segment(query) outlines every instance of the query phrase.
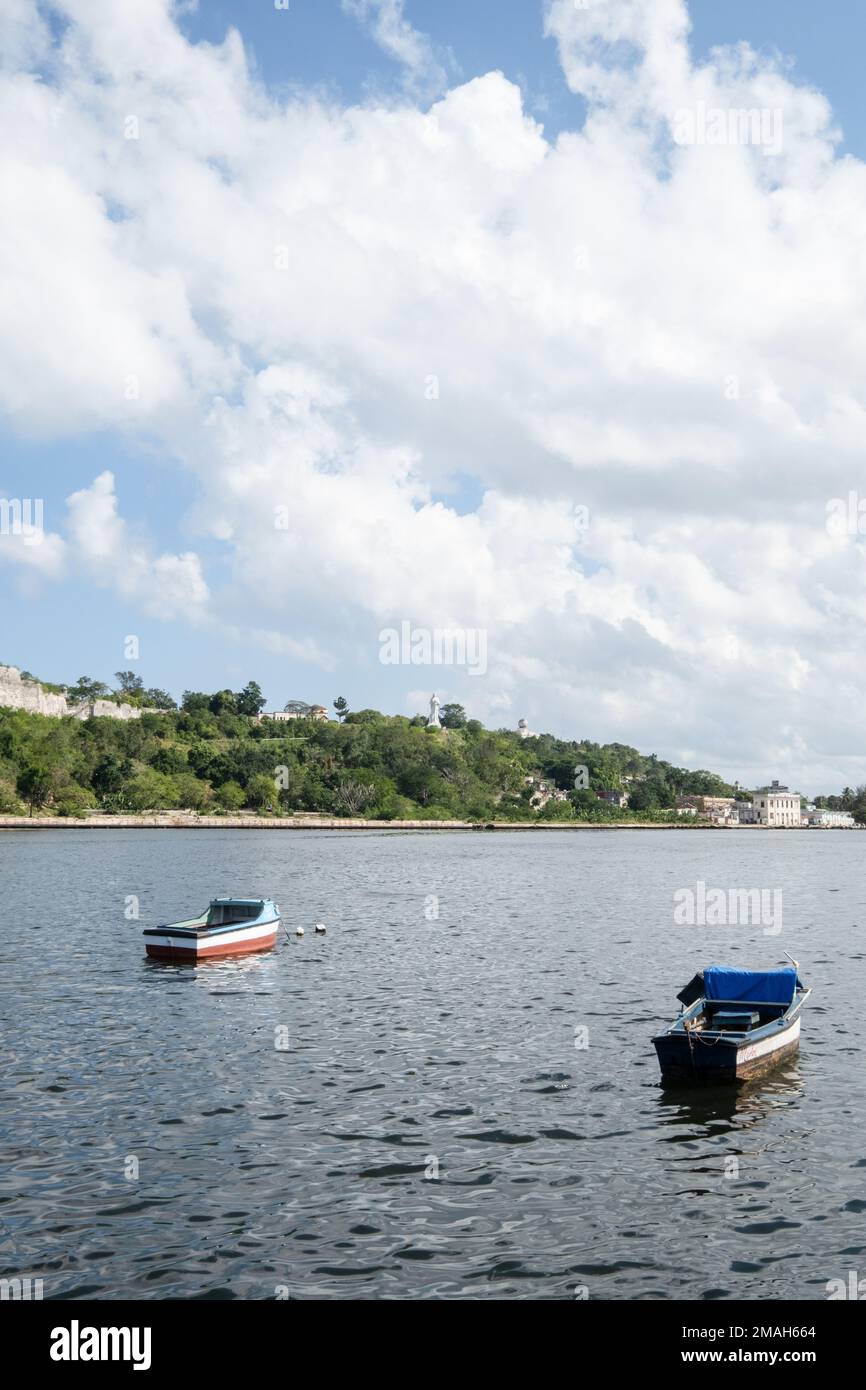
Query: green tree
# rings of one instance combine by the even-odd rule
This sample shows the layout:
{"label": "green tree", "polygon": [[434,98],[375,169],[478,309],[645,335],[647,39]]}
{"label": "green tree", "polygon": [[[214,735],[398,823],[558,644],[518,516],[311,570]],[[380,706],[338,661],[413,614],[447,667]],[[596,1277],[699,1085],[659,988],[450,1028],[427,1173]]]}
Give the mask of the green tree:
{"label": "green tree", "polygon": [[250,778],[246,786],[246,805],[255,809],[262,809],[266,807],[272,807],[278,802],[278,789],[274,777],[263,773],[257,773]]}
{"label": "green tree", "polygon": [[17,791],[22,798],[29,806],[29,813],[32,817],[34,807],[41,807],[45,805],[51,793],[52,783],[50,770],[43,765],[30,764],[23,769],[17,779]]}
{"label": "green tree", "polygon": [[91,782],[93,789],[99,797],[103,798],[109,795],[114,795],[120,792],[124,784],[133,774],[133,763],[128,759],[123,759],[114,753],[109,753],[98,762],[91,775]]}
{"label": "green tree", "polygon": [[342,722],[349,711],[348,703],[344,697],[340,696],[333,701],[333,706],[337,714],[339,721]]}
{"label": "green tree", "polygon": [[245,805],[246,795],[242,787],[236,781],[227,781],[218,788],[215,794],[215,799],[220,806],[229,811],[239,810]]}
{"label": "green tree", "polygon": [[115,673],[115,679],[117,683],[117,693],[125,696],[140,694],[144,688],[143,679],[131,671],[119,671]]}
{"label": "green tree", "polygon": [[86,809],[93,808],[96,804],[96,799],[92,791],[82,787],[73,782],[69,782],[57,791],[54,800],[58,815],[79,818],[83,817]]}
{"label": "green tree", "polygon": [[182,697],[182,710],[188,713],[202,713],[210,710],[211,696],[205,693],[185,690]]}
{"label": "green tree", "polygon": [[173,779],[177,792],[177,803],[179,807],[195,811],[200,811],[206,809],[213,796],[210,784],[188,771],[177,774]]}
{"label": "green tree", "polygon": [[266,704],[266,700],[262,693],[260,686],[255,681],[251,681],[236,695],[236,709],[238,714],[253,717],[258,716]]}
{"label": "green tree", "polygon": [[104,682],[94,680],[86,676],[80,676],[75,684],[68,689],[68,697],[76,702],[90,701],[106,697],[110,693],[109,688]]}
{"label": "green tree", "polygon": [[637,812],[651,811],[658,808],[659,803],[655,786],[649,782],[636,783],[630,790],[628,804],[629,810]]}
{"label": "green tree", "polygon": [[397,785],[399,792],[424,807],[432,803],[449,799],[449,786],[433,768],[417,765],[407,769],[398,778]]}
{"label": "green tree", "polygon": [[175,710],[177,706],[173,698],[165,691],[154,687],[144,690],[143,695],[143,703],[151,708],[166,710]]}
{"label": "green tree", "polygon": [[122,793],[123,804],[133,811],[171,809],[177,806],[179,799],[177,786],[171,777],[149,768],[145,768],[136,774],[124,785]]}
{"label": "green tree", "polygon": [[172,775],[186,771],[189,767],[187,751],[176,743],[169,743],[158,748],[151,760],[151,766],[157,771],[164,774]]}
{"label": "green tree", "polygon": [[441,706],[439,716],[441,725],[446,728],[453,729],[460,729],[466,727],[467,719],[464,707],[456,703],[447,703]]}
{"label": "green tree", "polygon": [[225,689],[215,693],[210,699],[209,704],[209,708],[212,713],[216,715],[220,715],[227,712],[233,714],[237,714],[237,696],[231,690]]}
{"label": "green tree", "polygon": [[379,711],[370,708],[366,708],[361,710],[348,713],[344,718],[344,723],[359,724],[372,724],[384,721],[386,717]]}

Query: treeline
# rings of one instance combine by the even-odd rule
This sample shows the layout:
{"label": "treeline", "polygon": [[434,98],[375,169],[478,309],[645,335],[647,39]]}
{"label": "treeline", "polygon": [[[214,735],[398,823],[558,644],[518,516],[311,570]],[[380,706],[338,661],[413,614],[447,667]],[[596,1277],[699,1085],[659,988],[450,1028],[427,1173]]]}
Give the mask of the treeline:
{"label": "treeline", "polygon": [[814,803],[817,808],[850,812],[859,824],[866,824],[866,784],[854,789],[848,787],[844,788],[842,793],[838,795],[816,796]]}
{"label": "treeline", "polygon": [[[247,809],[265,815],[304,811],[379,819],[566,820],[673,819],[676,796],[685,793],[731,795],[733,790],[712,772],[683,770],[624,745],[561,740],[548,735],[522,740],[515,731],[486,729],[456,705],[442,707],[443,730],[427,729],[425,717],[386,716],[372,709],[351,712],[341,696],[335,703],[340,720],[314,720],[299,703],[300,717],[286,724],[255,719],[264,703],[258,684],[251,682],[240,692],[186,693],[180,709],[166,703],[134,720],[53,718],[0,708],[0,812],[82,816],[89,810],[128,812],[184,808],[209,814]],[[628,789],[630,800],[627,812],[598,799],[598,791]],[[147,705],[155,693],[142,686],[121,692]]]}
{"label": "treeline", "polygon": [[[55,693],[63,692],[71,703],[79,704],[102,700],[129,704],[134,707],[156,709],[168,711],[177,710],[177,703],[169,693],[157,687],[146,687],[142,678],[131,670],[115,672],[115,687],[87,676],[80,676],[73,684],[62,686],[43,681],[28,671],[21,671],[22,680],[37,681],[46,690]],[[263,709],[266,701],[257,682],[251,682],[241,691],[222,690],[211,695],[185,691],[181,708],[187,710],[206,708],[217,714],[227,709],[231,712],[255,716]]]}

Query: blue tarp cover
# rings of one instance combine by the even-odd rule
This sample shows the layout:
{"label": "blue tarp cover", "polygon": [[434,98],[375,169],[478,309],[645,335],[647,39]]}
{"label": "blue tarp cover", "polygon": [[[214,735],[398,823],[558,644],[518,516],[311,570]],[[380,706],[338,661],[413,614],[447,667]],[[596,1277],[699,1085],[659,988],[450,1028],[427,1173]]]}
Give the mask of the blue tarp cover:
{"label": "blue tarp cover", "polygon": [[783,1003],[788,1005],[792,1002],[797,982],[797,972],[792,966],[760,971],[755,971],[731,967],[714,965],[704,969],[705,998],[709,1000],[715,1000],[760,1003]]}

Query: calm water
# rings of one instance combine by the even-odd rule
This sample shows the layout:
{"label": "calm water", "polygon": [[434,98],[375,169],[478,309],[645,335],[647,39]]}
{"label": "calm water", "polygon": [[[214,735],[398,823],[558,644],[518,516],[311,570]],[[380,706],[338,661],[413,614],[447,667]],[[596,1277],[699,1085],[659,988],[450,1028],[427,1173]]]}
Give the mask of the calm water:
{"label": "calm water", "polygon": [[[866,894],[861,863],[866,837],[846,832],[304,833],[144,831],[8,832],[0,835],[4,1052],[0,1204],[3,1275],[42,1276],[46,1298],[273,1298],[279,1288],[294,1298],[570,1298],[584,1285],[593,1299],[824,1298],[826,1281],[866,1267],[866,1070],[861,1039],[866,977]],[[662,1093],[650,1036],[676,1012],[675,992],[700,965],[719,959],[750,966],[781,964],[788,948],[815,991],[806,1007],[800,1059],[741,1092]],[[267,955],[193,968],[145,961],[141,927],[199,911],[211,896],[234,893],[275,896],[289,925],[308,929]],[[710,886],[782,888],[785,926],[777,938],[756,927],[675,927],[671,895],[701,878]],[[141,920],[124,919],[125,899],[139,897]],[[589,1048],[574,1048],[577,1026],[589,1027]],[[724,1176],[729,1159],[739,1159],[739,1178]],[[289,1050],[274,1046],[287,1027]]]}

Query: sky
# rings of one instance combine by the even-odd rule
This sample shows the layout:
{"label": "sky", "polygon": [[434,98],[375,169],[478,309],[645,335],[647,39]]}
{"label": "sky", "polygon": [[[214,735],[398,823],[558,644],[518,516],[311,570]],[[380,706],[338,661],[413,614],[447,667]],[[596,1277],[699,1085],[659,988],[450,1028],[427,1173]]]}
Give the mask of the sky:
{"label": "sky", "polygon": [[[199,0],[3,2],[0,23],[2,246],[0,277],[0,659],[58,683],[130,669],[173,694],[260,682],[272,709],[292,698],[414,715],[435,693],[488,724],[626,744],[754,786],[775,777],[811,795],[866,781],[860,711],[866,704],[862,343],[866,286],[866,112],[858,69],[866,17],[846,1],[522,0]],[[14,523],[13,502],[41,521],[30,533]],[[427,661],[439,632],[448,662]]]}

